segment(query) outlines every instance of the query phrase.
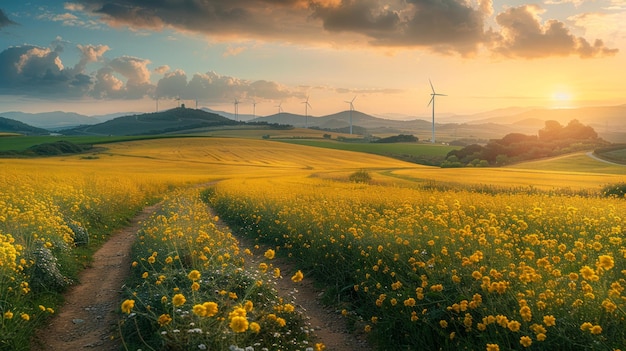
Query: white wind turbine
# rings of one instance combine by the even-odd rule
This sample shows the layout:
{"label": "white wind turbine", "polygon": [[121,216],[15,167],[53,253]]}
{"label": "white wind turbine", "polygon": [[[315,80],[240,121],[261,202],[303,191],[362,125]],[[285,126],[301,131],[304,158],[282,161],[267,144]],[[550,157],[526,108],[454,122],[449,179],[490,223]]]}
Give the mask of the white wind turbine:
{"label": "white wind turbine", "polygon": [[256,107],[257,103],[255,99],[252,99],[253,111],[253,119],[256,118]]}
{"label": "white wind turbine", "polygon": [[282,107],[280,106],[282,106],[282,102],[281,102],[278,104],[280,105],[274,106],[278,108],[278,114],[282,113],[283,111]]}
{"label": "white wind turbine", "polygon": [[309,97],[308,95],[306,101],[301,102],[304,104],[305,104],[305,128],[308,128],[308,109],[309,107],[313,108],[312,107],[309,102]]}
{"label": "white wind turbine", "polygon": [[357,96],[355,96],[352,100],[348,101],[344,101],[349,104],[350,108],[349,113],[350,119],[349,117],[350,125],[350,133],[352,136],[353,132],[352,115],[353,110],[354,112],[354,107],[353,103]]}
{"label": "white wind turbine", "polygon": [[446,96],[448,95],[436,93],[433,86],[429,78],[429,80],[432,92],[431,95],[431,99],[428,105],[432,105],[432,132],[431,143],[435,143],[435,97],[438,96]]}
{"label": "white wind turbine", "polygon": [[234,101],[234,108],[235,120],[238,121],[238,108],[239,102],[237,98],[235,98]]}

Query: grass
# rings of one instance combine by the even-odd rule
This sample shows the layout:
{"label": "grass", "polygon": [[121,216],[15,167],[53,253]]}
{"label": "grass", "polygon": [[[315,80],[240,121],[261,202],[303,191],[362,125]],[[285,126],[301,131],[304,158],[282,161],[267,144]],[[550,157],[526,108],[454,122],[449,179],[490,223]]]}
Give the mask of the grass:
{"label": "grass", "polygon": [[45,143],[50,143],[58,141],[69,141],[75,144],[84,145],[105,144],[136,140],[143,140],[167,138],[180,138],[185,136],[167,135],[141,136],[30,136],[8,135],[0,138],[0,151],[23,151],[33,146]]}
{"label": "grass", "polygon": [[295,140],[280,140],[284,142],[315,147],[374,154],[393,158],[408,162],[420,164],[438,166],[443,162],[447,153],[458,148],[450,146],[418,143],[376,143],[354,142],[341,142],[330,140]]}

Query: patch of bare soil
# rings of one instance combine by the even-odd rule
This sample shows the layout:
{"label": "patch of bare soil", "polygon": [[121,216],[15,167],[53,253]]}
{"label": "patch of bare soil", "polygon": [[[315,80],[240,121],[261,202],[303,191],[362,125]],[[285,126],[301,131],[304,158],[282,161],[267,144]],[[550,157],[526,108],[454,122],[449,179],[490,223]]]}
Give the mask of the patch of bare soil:
{"label": "patch of bare soil", "polygon": [[131,262],[130,252],[136,233],[140,228],[141,222],[147,219],[156,209],[158,205],[145,208],[131,221],[130,225],[119,230],[94,254],[92,265],[79,274],[79,284],[70,288],[65,296],[65,302],[50,321],[49,325],[37,332],[31,343],[31,350],[37,351],[76,350],[88,349],[101,350],[119,350],[122,346],[117,325],[120,296],[124,282],[128,275]]}

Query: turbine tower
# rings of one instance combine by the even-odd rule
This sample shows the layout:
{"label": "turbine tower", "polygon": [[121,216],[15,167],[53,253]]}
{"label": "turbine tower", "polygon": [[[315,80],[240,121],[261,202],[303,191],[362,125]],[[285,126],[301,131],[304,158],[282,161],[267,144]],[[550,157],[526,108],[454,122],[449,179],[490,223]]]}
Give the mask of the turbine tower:
{"label": "turbine tower", "polygon": [[352,100],[348,101],[344,101],[349,104],[350,108],[350,115],[349,113],[350,119],[349,118],[350,123],[350,133],[352,136],[353,132],[352,115],[353,110],[354,112],[354,107],[353,103],[357,96],[355,96]]}
{"label": "turbine tower", "polygon": [[282,103],[283,102],[279,103],[280,104],[276,106],[274,106],[278,108],[278,114],[282,113],[283,111],[282,106],[281,108]]}
{"label": "turbine tower", "polygon": [[309,96],[307,96],[306,101],[301,102],[304,104],[305,104],[305,128],[308,128],[308,109],[309,107],[313,108],[312,107],[309,102]]}
{"label": "turbine tower", "polygon": [[235,120],[238,121],[238,108],[239,102],[237,98],[235,98],[234,101],[234,108]]}
{"label": "turbine tower", "polygon": [[431,95],[431,99],[428,105],[432,105],[432,132],[431,143],[435,143],[435,97],[438,96],[446,96],[448,95],[436,93],[433,86],[429,78],[429,80],[432,92]]}
{"label": "turbine tower", "polygon": [[253,119],[256,118],[256,105],[257,103],[255,99],[252,100],[253,108]]}

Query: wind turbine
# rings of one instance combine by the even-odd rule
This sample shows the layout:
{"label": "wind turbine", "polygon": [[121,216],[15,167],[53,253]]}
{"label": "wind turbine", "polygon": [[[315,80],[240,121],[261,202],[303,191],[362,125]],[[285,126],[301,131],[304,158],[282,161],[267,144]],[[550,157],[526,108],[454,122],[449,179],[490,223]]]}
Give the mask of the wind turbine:
{"label": "wind turbine", "polygon": [[252,99],[253,109],[253,119],[256,118],[256,105],[257,103],[255,99]]}
{"label": "wind turbine", "polygon": [[312,107],[309,102],[309,97],[308,95],[306,101],[305,101],[301,103],[305,104],[305,128],[308,128],[308,107]]}
{"label": "wind turbine", "polygon": [[435,143],[435,97],[438,96],[446,96],[448,95],[436,93],[432,84],[431,80],[429,79],[430,86],[432,91],[431,95],[431,99],[428,105],[432,105],[432,132],[431,143]]}
{"label": "wind turbine", "polygon": [[274,106],[278,108],[278,114],[282,113],[283,111],[282,106],[281,108],[282,103],[283,102],[279,103],[280,104],[276,106]]}
{"label": "wind turbine", "polygon": [[354,107],[353,103],[357,96],[355,96],[352,100],[348,101],[344,101],[349,104],[350,108],[350,133],[352,136],[353,132],[352,117],[352,113],[354,109]]}
{"label": "wind turbine", "polygon": [[234,101],[234,106],[235,120],[238,121],[238,108],[239,102],[237,98],[235,98]]}

